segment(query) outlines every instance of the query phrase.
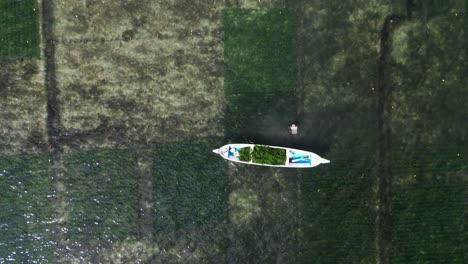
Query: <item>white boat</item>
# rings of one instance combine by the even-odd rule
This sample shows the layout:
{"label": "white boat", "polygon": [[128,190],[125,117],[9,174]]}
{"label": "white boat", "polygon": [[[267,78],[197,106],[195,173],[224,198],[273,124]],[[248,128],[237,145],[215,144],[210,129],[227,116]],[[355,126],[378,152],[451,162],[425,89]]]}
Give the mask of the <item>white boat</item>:
{"label": "white boat", "polygon": [[[265,166],[276,167],[299,168],[309,168],[317,166],[321,164],[329,163],[330,161],[322,158],[317,154],[307,151],[275,146],[260,145],[254,144],[229,144],[213,150],[214,153],[218,154],[225,159],[230,161],[247,164]],[[258,162],[258,160],[265,160],[260,155],[264,155],[266,149],[266,152],[274,153],[273,162],[267,163],[270,161],[264,162]]]}

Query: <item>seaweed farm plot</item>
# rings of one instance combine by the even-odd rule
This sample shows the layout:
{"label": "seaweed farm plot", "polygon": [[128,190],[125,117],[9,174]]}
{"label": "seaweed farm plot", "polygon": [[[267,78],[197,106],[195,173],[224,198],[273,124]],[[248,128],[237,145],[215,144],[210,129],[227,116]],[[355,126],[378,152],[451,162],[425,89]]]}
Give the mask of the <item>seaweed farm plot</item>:
{"label": "seaweed farm plot", "polygon": [[464,236],[463,232],[464,226],[464,207],[463,203],[464,195],[464,186],[446,185],[429,186],[413,185],[396,188],[393,200],[393,211],[392,220],[393,224],[392,239],[392,263],[466,263],[466,258],[464,261]]}
{"label": "seaweed farm plot", "polygon": [[303,85],[304,116],[301,126],[302,133],[307,133],[308,137],[318,138],[322,142],[328,142],[336,144],[338,140],[343,144],[348,146],[358,144],[364,139],[373,139],[375,135],[376,114],[375,109],[378,79],[377,72],[382,23],[387,15],[391,13],[390,1],[360,2],[338,1],[302,1],[300,8],[306,15],[302,16],[298,36],[298,48],[301,78],[298,82]]}
{"label": "seaweed farm plot", "polygon": [[0,156],[0,263],[12,262],[19,263],[35,263],[54,262],[54,253],[56,249],[55,236],[55,211],[53,205],[55,200],[54,183],[49,168],[48,156],[22,155],[16,156]]}
{"label": "seaweed farm plot", "polygon": [[297,102],[297,97],[295,93],[297,72],[295,45],[296,22],[294,14],[287,10],[274,9],[266,11],[262,10],[252,10],[228,9],[225,13],[224,21],[225,39],[224,52],[225,74],[225,94],[227,103],[225,118],[226,133],[228,138],[238,138],[242,135],[259,133],[263,136],[278,136],[275,131],[280,131],[296,118]]}
{"label": "seaweed farm plot", "polygon": [[37,0],[24,0],[20,1],[14,0],[2,0],[0,3],[0,58],[4,57],[13,58],[22,58],[39,57],[39,26]]}
{"label": "seaweed farm plot", "polygon": [[405,146],[395,147],[391,149],[391,168],[394,184],[422,183],[437,184],[449,184],[461,183],[468,178],[468,148],[464,145],[409,145]]}
{"label": "seaweed farm plot", "polygon": [[301,175],[296,170],[249,166],[231,166],[229,170],[230,186],[231,191],[229,197],[229,229],[227,233],[229,238],[227,260],[231,263],[300,263],[302,231],[301,218],[301,207],[298,198],[300,196],[299,183]]}
{"label": "seaweed farm plot", "polygon": [[55,33],[58,39],[56,53],[61,122],[65,131],[79,131],[81,148],[89,149],[100,148],[125,148],[136,143],[141,146],[174,139],[180,140],[197,137],[201,138],[223,135],[222,116],[224,112],[222,22],[221,18],[223,2],[217,1],[202,1],[186,5],[179,1],[166,1],[162,3],[150,0],[117,2],[113,1],[79,1],[65,0],[56,3],[57,16],[61,18],[61,23],[57,23]]}
{"label": "seaweed farm plot", "polygon": [[41,60],[9,60],[7,61],[2,61],[0,69],[0,122],[1,126],[0,133],[0,153],[4,155],[15,153],[33,153],[46,148],[46,120],[47,116],[46,107],[46,97],[43,83],[44,77]]}
{"label": "seaweed farm plot", "polygon": [[135,158],[131,151],[123,150],[97,150],[71,153],[64,156],[65,176],[65,200],[67,204],[65,222],[67,241],[67,247],[71,258],[98,259],[107,253],[114,243],[122,242],[136,239],[138,234],[137,217],[138,210],[137,181],[135,170]]}
{"label": "seaweed farm plot", "polygon": [[307,174],[303,176],[302,188],[303,222],[304,227],[303,260],[306,262],[311,260],[315,263],[375,263],[375,221],[373,185],[373,159],[356,159],[357,154],[347,158],[329,157],[333,162],[325,168],[315,168],[313,175]]}
{"label": "seaweed farm plot", "polygon": [[225,162],[214,155],[211,150],[222,144],[221,140],[211,139],[206,140],[171,142],[156,145],[154,153],[153,168],[154,231],[156,243],[168,253],[155,256],[158,263],[173,262],[184,262],[189,260],[202,263],[223,263],[225,256],[225,243],[226,229],[228,184],[227,167]]}
{"label": "seaweed farm plot", "polygon": [[[173,37],[179,35],[183,38],[190,38],[195,39],[207,32],[218,31],[222,21],[222,12],[225,6],[225,1],[198,1],[188,4],[178,1],[172,1],[156,2],[152,0],[131,0],[122,2],[108,1],[94,1],[82,2],[70,0],[66,0],[55,3],[57,16],[62,18],[60,23],[56,25],[57,37],[73,42],[90,41],[130,41],[143,38],[160,38]],[[177,42],[181,39],[173,39],[175,45],[180,47]],[[221,33],[216,36],[221,38]]]}
{"label": "seaweed farm plot", "polygon": [[[177,138],[220,136],[224,133],[220,120],[224,103],[221,77],[206,73],[216,71],[215,57],[213,53],[199,50],[197,44],[190,40],[182,40],[180,45],[173,45],[173,40],[144,39],[121,43],[105,42],[59,45],[57,50],[58,64],[57,74],[60,81],[61,99],[61,119],[66,130],[79,130],[82,134],[91,135],[82,139],[81,147],[90,149],[95,148],[104,148],[127,147],[136,142],[142,145]],[[191,60],[199,62],[200,66],[194,66]]]}
{"label": "seaweed farm plot", "polygon": [[391,53],[393,63],[390,69],[391,81],[395,84],[392,98],[392,115],[389,121],[398,141],[411,144],[417,142],[430,144],[434,143],[443,144],[447,142],[456,143],[463,143],[467,136],[466,121],[468,117],[468,107],[466,103],[468,96],[466,73],[467,50],[466,25],[466,1],[415,1],[414,11],[415,19],[405,22],[394,34]]}

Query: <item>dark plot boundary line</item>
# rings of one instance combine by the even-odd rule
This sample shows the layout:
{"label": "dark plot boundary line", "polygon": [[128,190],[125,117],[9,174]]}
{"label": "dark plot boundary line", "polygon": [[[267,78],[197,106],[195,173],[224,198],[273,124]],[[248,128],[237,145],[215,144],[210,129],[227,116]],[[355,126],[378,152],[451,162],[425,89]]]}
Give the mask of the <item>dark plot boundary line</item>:
{"label": "dark plot boundary line", "polygon": [[[465,250],[464,259],[468,261],[468,178],[466,174],[464,181],[464,245],[464,252]],[[468,0],[465,0],[464,3],[465,3],[464,16],[464,36],[465,48],[464,52],[465,58],[465,69],[468,64],[466,61],[468,57],[468,4]],[[465,75],[465,83],[468,83],[468,79]]]}
{"label": "dark plot boundary line", "polygon": [[55,58],[56,52],[56,45],[53,26],[55,21],[54,14],[54,5],[52,0],[42,0],[42,33],[44,42],[45,80],[47,103],[47,129],[51,151],[53,155],[61,153],[61,148],[57,141],[57,137],[59,136],[60,132],[61,119],[59,109],[59,104],[58,99],[60,92],[57,86],[56,75],[56,62]]}
{"label": "dark plot boundary line", "polygon": [[391,230],[389,226],[390,222],[391,188],[391,175],[389,171],[389,158],[386,150],[390,145],[390,129],[385,122],[388,113],[387,101],[390,94],[387,86],[385,82],[385,67],[389,60],[390,54],[390,48],[389,44],[390,36],[390,29],[392,21],[390,17],[386,17],[381,33],[381,52],[378,64],[378,88],[377,117],[378,135],[377,183],[378,189],[377,200],[378,208],[376,218],[376,234],[377,260],[380,263],[389,263],[389,244],[391,240]]}
{"label": "dark plot boundary line", "polygon": [[411,17],[414,4],[412,0],[406,0],[407,16],[391,14],[386,17],[380,33],[380,54],[378,62],[377,99],[377,106],[376,110],[377,116],[377,125],[378,139],[376,170],[377,176],[376,180],[377,194],[377,204],[378,208],[376,214],[376,262],[384,264],[390,263],[392,233],[391,218],[392,191],[391,152],[391,130],[388,122],[391,117],[391,100],[393,87],[387,84],[386,71],[391,59],[391,55],[392,33],[400,24]]}
{"label": "dark plot boundary line", "polygon": [[41,8],[42,16],[42,34],[44,46],[44,54],[45,78],[44,82],[46,91],[47,109],[47,122],[46,120],[48,139],[48,148],[51,162],[52,172],[55,178],[56,200],[55,206],[56,214],[56,224],[57,259],[60,264],[65,258],[66,241],[65,236],[65,195],[64,167],[62,154],[63,150],[58,141],[61,128],[61,121],[59,109],[59,104],[58,100],[60,92],[57,86],[56,77],[56,43],[54,33],[54,25],[55,21],[54,14],[54,1],[50,0],[43,0]]}
{"label": "dark plot boundary line", "polygon": [[386,17],[381,33],[381,52],[378,64],[378,88],[377,117],[378,135],[377,184],[378,188],[377,203],[379,205],[376,218],[376,231],[377,260],[381,263],[389,263],[389,258],[391,235],[390,221],[391,191],[391,187],[392,181],[390,172],[389,157],[387,150],[390,145],[390,130],[385,121],[390,113],[387,108],[390,91],[385,82],[385,67],[390,58],[390,46],[392,17]]}

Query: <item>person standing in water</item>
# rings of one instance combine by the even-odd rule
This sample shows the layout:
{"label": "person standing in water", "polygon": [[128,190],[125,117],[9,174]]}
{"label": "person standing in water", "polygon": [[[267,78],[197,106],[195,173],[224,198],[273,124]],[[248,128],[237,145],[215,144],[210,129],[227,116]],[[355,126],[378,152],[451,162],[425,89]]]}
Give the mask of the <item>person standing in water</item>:
{"label": "person standing in water", "polygon": [[297,125],[293,123],[289,128],[292,135],[297,135],[298,133],[298,126],[295,126]]}

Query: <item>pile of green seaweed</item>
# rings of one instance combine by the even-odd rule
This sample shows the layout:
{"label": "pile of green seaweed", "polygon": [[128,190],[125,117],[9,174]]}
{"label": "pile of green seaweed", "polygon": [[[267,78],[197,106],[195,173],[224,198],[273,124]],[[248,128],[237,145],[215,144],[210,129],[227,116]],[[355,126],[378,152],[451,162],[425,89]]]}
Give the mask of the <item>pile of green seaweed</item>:
{"label": "pile of green seaweed", "polygon": [[253,162],[261,164],[278,165],[284,165],[286,158],[286,150],[284,149],[274,148],[266,146],[260,146],[256,145],[252,151],[249,147],[242,148],[239,152],[239,160],[248,162],[252,160]]}

